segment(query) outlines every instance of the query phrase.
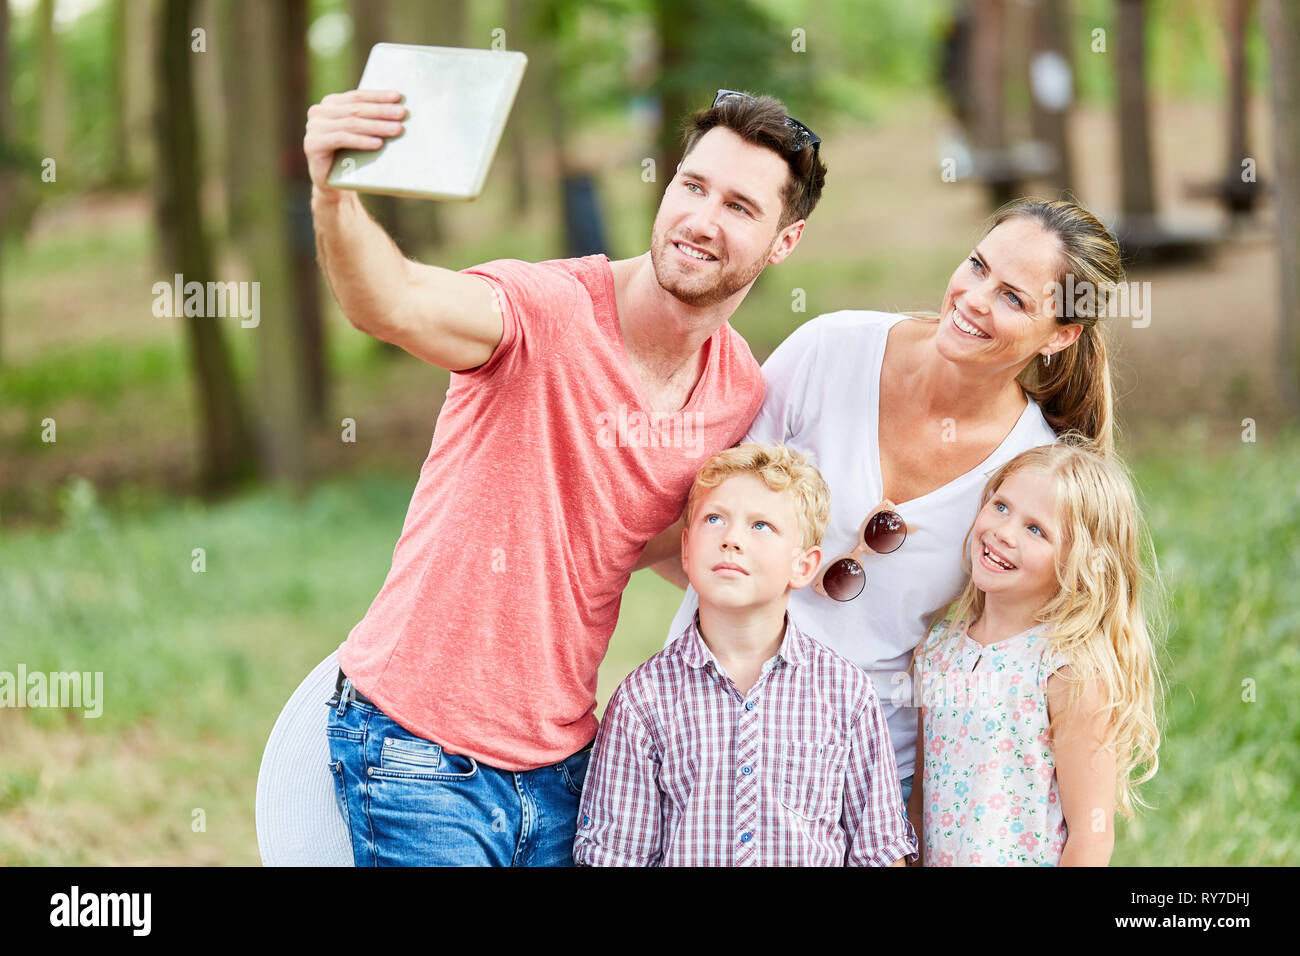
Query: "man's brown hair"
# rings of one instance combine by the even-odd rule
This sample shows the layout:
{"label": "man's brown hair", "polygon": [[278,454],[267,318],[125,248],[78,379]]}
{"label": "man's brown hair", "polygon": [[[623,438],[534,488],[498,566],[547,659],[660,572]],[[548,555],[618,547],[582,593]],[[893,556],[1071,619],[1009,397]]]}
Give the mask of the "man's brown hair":
{"label": "man's brown hair", "polygon": [[716,105],[699,111],[692,115],[684,126],[684,157],[688,155],[704,134],[716,127],[727,128],[747,142],[770,149],[784,159],[789,169],[789,176],[782,192],[783,210],[778,226],[778,230],[808,216],[819,200],[825,180],[827,168],[811,145],[796,150],[795,143],[803,138],[788,121],[789,116],[783,104],[773,97],[745,94],[741,96],[728,96]]}

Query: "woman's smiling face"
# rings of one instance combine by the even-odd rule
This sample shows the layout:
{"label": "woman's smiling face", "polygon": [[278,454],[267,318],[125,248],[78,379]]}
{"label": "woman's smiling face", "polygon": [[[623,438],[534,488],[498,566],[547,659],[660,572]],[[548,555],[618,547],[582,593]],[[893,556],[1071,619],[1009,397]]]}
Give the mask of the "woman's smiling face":
{"label": "woman's smiling face", "polygon": [[943,357],[957,364],[1018,371],[1038,355],[1056,351],[1072,343],[1082,328],[1079,324],[1063,326],[1056,324],[1053,290],[1059,279],[1061,241],[1033,219],[1018,215],[993,228],[951,276],[943,301],[936,346]]}

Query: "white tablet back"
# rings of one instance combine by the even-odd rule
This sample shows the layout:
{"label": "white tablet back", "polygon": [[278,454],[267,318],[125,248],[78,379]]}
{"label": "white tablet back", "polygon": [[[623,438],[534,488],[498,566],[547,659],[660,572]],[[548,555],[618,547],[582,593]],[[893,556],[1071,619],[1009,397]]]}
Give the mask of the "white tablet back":
{"label": "white tablet back", "polygon": [[522,52],[378,43],[371,50],[358,89],[392,89],[401,92],[408,112],[401,135],[390,139],[378,150],[338,150],[328,180],[331,186],[367,192],[436,199],[473,199],[480,193],[528,60]]}

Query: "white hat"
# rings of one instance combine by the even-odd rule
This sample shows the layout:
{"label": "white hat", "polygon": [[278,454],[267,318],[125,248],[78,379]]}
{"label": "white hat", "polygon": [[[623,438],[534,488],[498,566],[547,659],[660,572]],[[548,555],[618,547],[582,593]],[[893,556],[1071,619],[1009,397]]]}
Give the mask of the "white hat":
{"label": "white hat", "polygon": [[264,866],[354,866],[350,834],[338,809],[326,735],[329,699],[334,695],[338,668],[336,653],[332,653],[303,680],[278,717],[265,748],[257,783],[255,816],[259,850]]}

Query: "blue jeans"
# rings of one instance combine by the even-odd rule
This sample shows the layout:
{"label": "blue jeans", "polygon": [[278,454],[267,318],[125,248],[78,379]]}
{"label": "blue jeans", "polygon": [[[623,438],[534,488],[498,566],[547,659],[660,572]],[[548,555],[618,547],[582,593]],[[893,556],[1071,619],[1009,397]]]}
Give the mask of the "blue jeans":
{"label": "blue jeans", "polygon": [[903,806],[905,811],[909,802],[913,786],[914,775],[910,775],[899,782],[902,795]]}
{"label": "blue jeans", "polygon": [[330,701],[327,735],[339,812],[350,832],[355,866],[571,866],[580,797],[591,753],[589,746],[556,764],[517,773],[490,767],[467,756],[446,753],[441,745],[410,733],[374,706],[346,699],[350,682],[345,682],[343,700],[336,694]]}

